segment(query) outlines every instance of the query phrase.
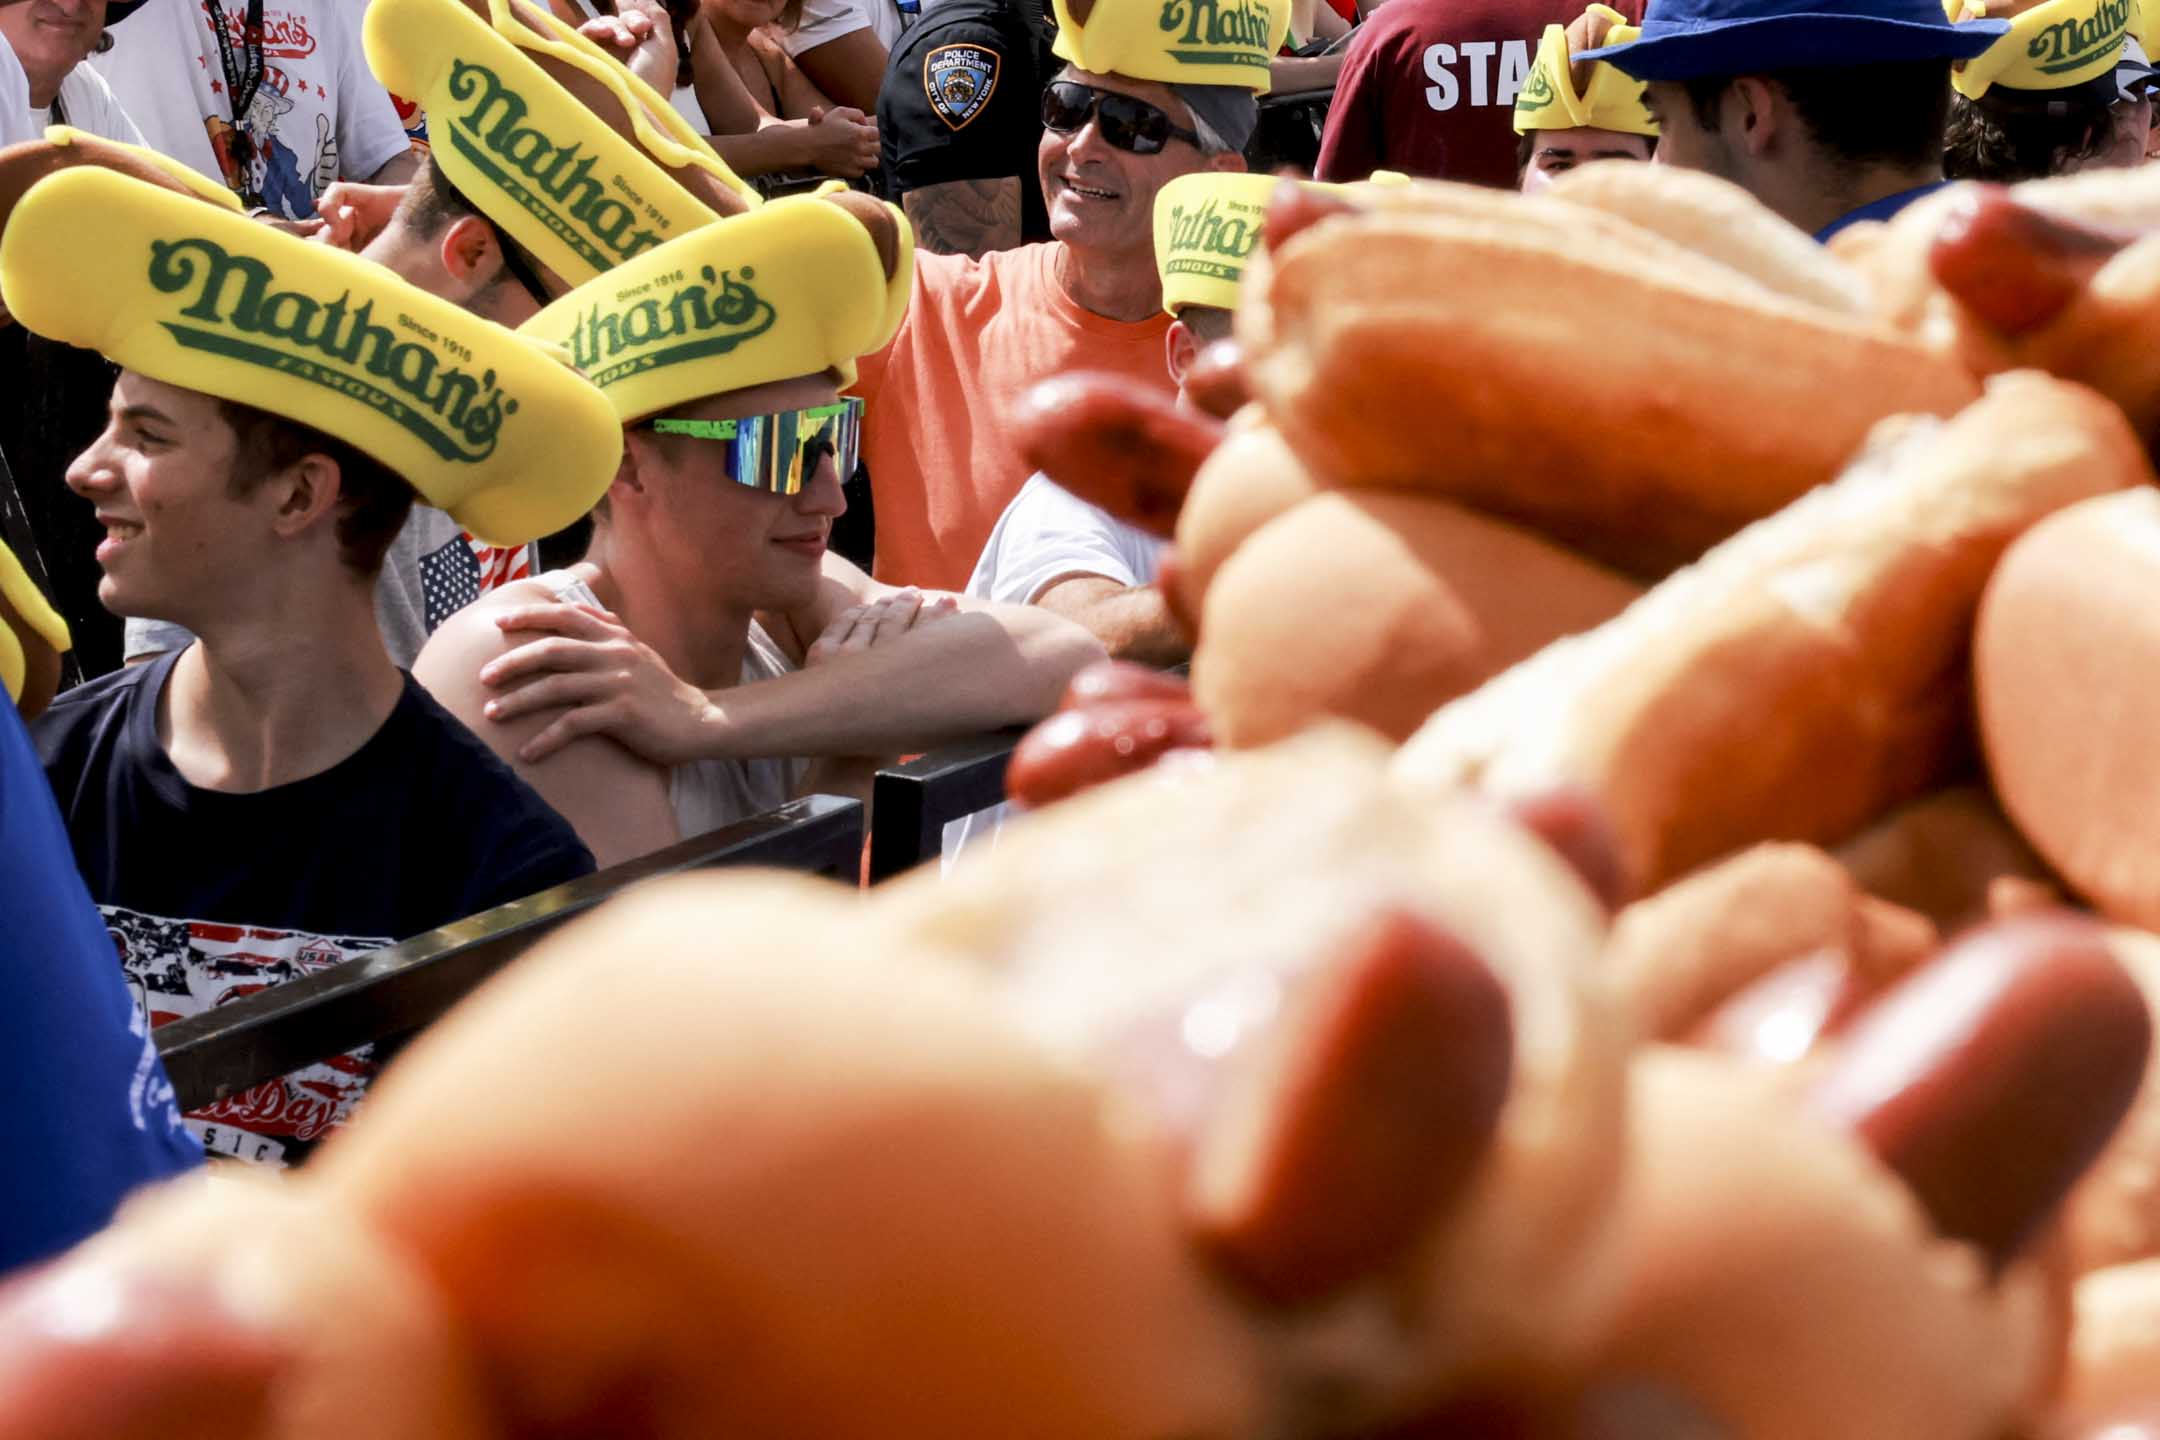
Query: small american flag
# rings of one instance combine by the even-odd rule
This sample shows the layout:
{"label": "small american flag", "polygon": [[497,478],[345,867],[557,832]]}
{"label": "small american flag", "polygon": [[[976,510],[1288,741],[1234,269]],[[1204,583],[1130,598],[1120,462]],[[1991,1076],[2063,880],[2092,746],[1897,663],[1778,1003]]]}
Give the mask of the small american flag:
{"label": "small american flag", "polygon": [[495,588],[531,576],[531,552],[528,546],[505,548],[490,546],[464,533],[422,558],[421,569],[428,632],[433,633],[447,618]]}

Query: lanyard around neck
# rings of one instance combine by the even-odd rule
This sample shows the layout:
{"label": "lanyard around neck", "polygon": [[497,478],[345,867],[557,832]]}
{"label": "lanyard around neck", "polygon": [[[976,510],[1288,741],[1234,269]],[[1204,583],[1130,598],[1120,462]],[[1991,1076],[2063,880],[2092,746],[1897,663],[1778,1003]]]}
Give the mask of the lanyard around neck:
{"label": "lanyard around neck", "polygon": [[266,69],[263,38],[263,0],[248,0],[238,58],[220,0],[202,0],[208,12],[231,105],[234,147],[242,182],[234,187],[246,203],[259,203],[245,182],[253,156],[253,140],[245,127],[247,114],[264,78]]}

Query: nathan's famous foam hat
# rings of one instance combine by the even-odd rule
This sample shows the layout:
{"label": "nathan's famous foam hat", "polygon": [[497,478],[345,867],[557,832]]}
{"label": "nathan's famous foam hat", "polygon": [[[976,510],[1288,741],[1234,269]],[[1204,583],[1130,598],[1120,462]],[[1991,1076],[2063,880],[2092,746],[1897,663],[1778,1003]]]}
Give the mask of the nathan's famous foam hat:
{"label": "nathan's famous foam hat", "polygon": [[[1532,130],[1593,128],[1651,136],[1658,134],[1657,124],[1643,104],[1644,83],[1604,63],[1592,63],[1588,85],[1577,91],[1566,28],[1555,23],[1546,27],[1533,66],[1515,102],[1513,124],[1518,134]],[[1607,19],[1606,45],[1625,44],[1639,34],[1638,28],[1626,24],[1624,15],[1608,6],[1592,4],[1587,12]]]}
{"label": "nathan's famous foam hat", "polygon": [[523,333],[563,346],[610,402],[623,424],[633,422],[699,398],[836,369],[851,384],[856,359],[888,343],[905,312],[913,271],[913,234],[898,209],[884,204],[897,241],[890,277],[876,239],[846,204],[878,204],[863,197],[844,197],[845,205],[822,194],[786,198],[670,242],[563,296],[520,327]]}
{"label": "nathan's famous foam hat", "polygon": [[1937,0],[1652,0],[1637,38],[1577,53],[1575,61],[1600,60],[1645,81],[1678,81],[1807,67],[1846,67],[1903,61],[1971,59],[1985,50],[2009,28],[1997,20],[1950,23]]}
{"label": "nathan's famous foam hat", "polygon": [[[755,195],[668,103],[618,62],[551,15],[540,15],[554,38],[541,39],[509,11],[509,0],[490,0],[492,26],[456,0],[371,0],[362,28],[369,66],[388,90],[422,102],[428,115],[433,160],[474,205],[573,286],[719,217],[660,167],[700,168],[756,203]],[[625,138],[543,70],[533,53],[573,66],[610,89],[632,117],[637,142]]]}
{"label": "nathan's famous foam hat", "polygon": [[1265,94],[1270,87],[1268,64],[1284,43],[1292,16],[1289,0],[1051,0],[1058,28],[1054,49],[1056,56],[1088,72],[1175,84],[1234,86]]}
{"label": "nathan's famous foam hat", "polygon": [[2016,91],[2059,91],[2110,77],[2123,53],[2123,39],[2143,28],[2138,0],[1989,0],[1944,0],[1946,13],[1961,24],[1981,23],[1992,16],[2007,22],[2008,32],[1981,54],[1956,67],[1951,81],[1959,93],[1977,101],[1997,85]]}
{"label": "nathan's famous foam hat", "polygon": [[67,125],[51,125],[43,136],[45,144],[85,163],[107,163],[109,156],[129,159],[157,170],[196,197],[237,213],[245,213],[240,200],[229,187],[198,172],[194,168],[156,150],[98,136]]}
{"label": "nathan's famous foam hat", "polygon": [[1276,177],[1242,172],[1200,172],[1177,177],[1160,187],[1154,206],[1154,251],[1162,286],[1164,310],[1172,314],[1192,305],[1234,310],[1245,268],[1259,241],[1267,203],[1279,181]]}
{"label": "nathan's famous foam hat", "polygon": [[0,240],[0,292],[13,316],[33,333],[93,350],[152,379],[255,407],[314,427],[371,455],[479,538],[501,546],[525,542],[560,529],[586,512],[611,480],[619,455],[619,432],[606,401],[555,351],[422,291],[371,261],[304,240],[125,175],[84,166],[43,178],[18,204]]}
{"label": "nathan's famous foam hat", "polygon": [[16,204],[37,182],[71,168],[98,167],[118,170],[235,213],[242,213],[239,201],[227,187],[156,151],[97,137],[68,126],[50,126],[42,139],[22,142],[0,150],[0,232],[4,230]]}
{"label": "nathan's famous foam hat", "polygon": [[1176,177],[1159,188],[1153,213],[1155,257],[1162,288],[1164,310],[1173,316],[1188,305],[1235,309],[1244,272],[1262,237],[1264,214],[1277,184],[1292,183],[1316,192],[1346,193],[1411,186],[1415,182],[1400,172],[1379,170],[1359,182],[1327,184],[1245,172],[1200,171]]}
{"label": "nathan's famous foam hat", "polygon": [[[25,623],[33,640],[41,641],[55,653],[64,653],[71,648],[71,638],[64,619],[54,610],[5,543],[0,543],[0,602],[11,608]],[[0,686],[10,702],[20,700],[28,667],[22,643],[12,626],[0,621]]]}

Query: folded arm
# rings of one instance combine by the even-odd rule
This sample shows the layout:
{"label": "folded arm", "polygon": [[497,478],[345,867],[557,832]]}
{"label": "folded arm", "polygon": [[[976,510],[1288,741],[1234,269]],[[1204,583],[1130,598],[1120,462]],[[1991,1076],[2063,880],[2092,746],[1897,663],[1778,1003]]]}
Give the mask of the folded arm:
{"label": "folded arm", "polygon": [[[523,759],[539,759],[582,737],[605,734],[660,765],[698,758],[885,756],[933,747],[962,736],[1031,720],[1053,711],[1071,675],[1104,655],[1101,644],[1078,625],[1038,608],[993,605],[957,597],[932,607],[873,581],[841,558],[829,555],[819,600],[798,613],[764,618],[768,631],[806,667],[771,680],[706,692],[690,688],[612,616],[552,603],[501,609],[493,623],[542,637],[488,666],[483,681],[499,696],[491,716],[524,718],[543,711],[554,718],[524,733]],[[908,620],[868,643],[818,644],[838,620],[891,599]],[[918,613],[935,613],[936,624],[917,623]]]}
{"label": "folded arm", "polygon": [[557,719],[559,711],[546,709],[496,719],[486,708],[498,693],[479,678],[482,667],[519,643],[523,637],[502,631],[496,615],[524,603],[552,601],[551,594],[539,586],[517,583],[451,616],[431,637],[412,666],[415,679],[480,738],[572,825],[602,868],[652,852],[680,838],[669,800],[666,770],[598,733],[568,740],[538,759],[522,753],[528,742]]}

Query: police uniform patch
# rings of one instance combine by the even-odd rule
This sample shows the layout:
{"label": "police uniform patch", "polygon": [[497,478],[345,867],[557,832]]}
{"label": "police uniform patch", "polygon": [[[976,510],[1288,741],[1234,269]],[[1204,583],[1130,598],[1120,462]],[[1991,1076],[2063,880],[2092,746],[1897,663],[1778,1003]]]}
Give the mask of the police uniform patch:
{"label": "police uniform patch", "polygon": [[924,58],[923,81],[925,95],[934,113],[953,131],[961,130],[984,109],[995,90],[1003,58],[997,52],[976,44],[951,44],[930,50]]}

